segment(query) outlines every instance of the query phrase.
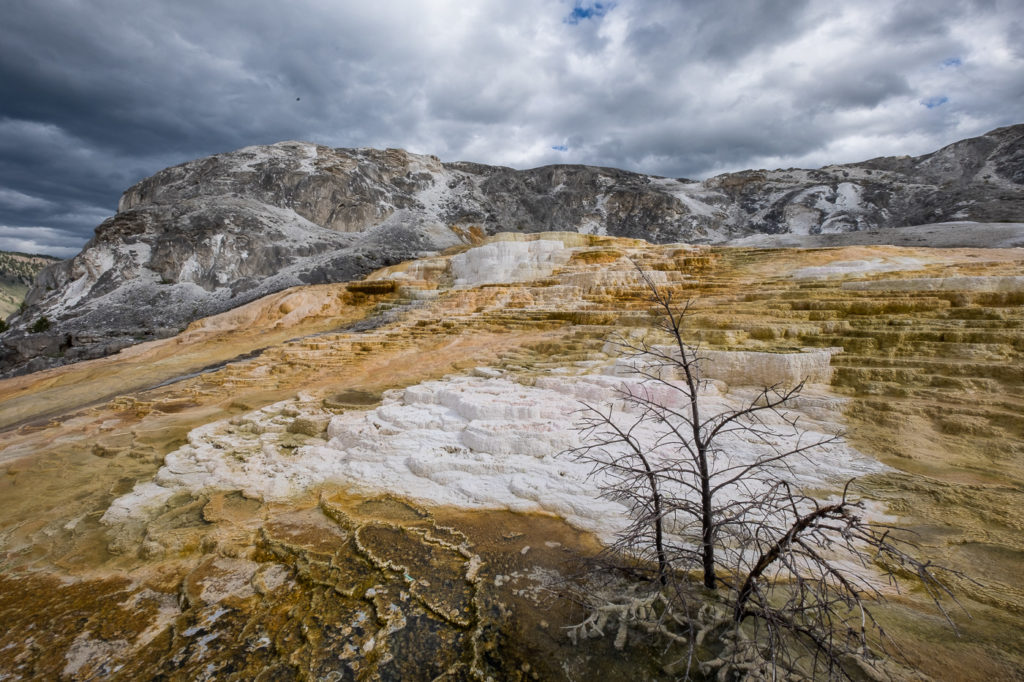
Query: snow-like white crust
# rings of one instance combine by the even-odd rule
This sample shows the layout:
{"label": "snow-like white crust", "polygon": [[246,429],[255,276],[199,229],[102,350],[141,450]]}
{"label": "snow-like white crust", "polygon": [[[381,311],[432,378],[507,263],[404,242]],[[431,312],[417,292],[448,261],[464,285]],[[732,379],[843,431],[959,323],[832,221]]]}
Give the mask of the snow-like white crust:
{"label": "snow-like white crust", "polygon": [[[539,377],[532,386],[486,372],[431,381],[386,393],[382,404],[374,409],[350,411],[330,418],[325,438],[309,438],[301,447],[281,447],[295,419],[325,423],[329,416],[315,401],[285,401],[233,420],[212,423],[191,431],[188,444],[169,454],[154,480],[138,484],[132,492],[115,500],[102,518],[108,525],[148,518],[178,492],[198,493],[209,489],[240,490],[248,497],[281,501],[328,483],[366,494],[390,493],[430,505],[550,513],[609,541],[627,522],[626,509],[618,503],[600,498],[602,475],[591,476],[591,466],[562,453],[581,444],[575,426],[584,403],[605,410],[613,408],[617,419],[628,425],[637,419],[637,409],[622,399],[623,391],[656,391],[659,402],[682,405],[683,394],[663,385],[645,384],[618,364],[599,374]],[[800,487],[834,490],[850,477],[882,469],[881,465],[839,441],[816,450],[806,458],[793,458],[788,476]],[[804,443],[842,429],[842,399],[821,392],[794,403],[792,413],[801,415]],[[768,445],[742,432],[722,437],[715,467],[721,469],[766,453]],[[739,407],[752,398],[751,390],[737,389],[722,393],[723,383],[711,381],[700,397],[707,415]],[[775,446],[793,445],[786,429],[780,428]],[[644,425],[637,433],[642,440],[654,441]],[[679,456],[665,449],[654,457]]]}
{"label": "snow-like white crust", "polygon": [[563,241],[540,239],[526,242],[512,241],[498,241],[474,248],[452,257],[450,264],[456,287],[471,287],[492,283],[508,283],[534,280],[549,276],[555,268],[566,263],[571,258],[572,250],[565,247]]}

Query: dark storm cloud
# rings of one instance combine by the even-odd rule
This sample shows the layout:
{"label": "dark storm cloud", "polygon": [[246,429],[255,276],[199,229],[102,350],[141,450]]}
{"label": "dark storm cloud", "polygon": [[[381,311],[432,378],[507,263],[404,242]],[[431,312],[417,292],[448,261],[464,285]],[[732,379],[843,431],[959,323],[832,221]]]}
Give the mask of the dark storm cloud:
{"label": "dark storm cloud", "polygon": [[807,11],[807,0],[696,0],[687,3],[667,2],[650,2],[636,3],[645,11],[636,13],[636,24],[631,29],[629,39],[630,48],[642,54],[650,54],[660,49],[663,54],[681,56],[691,61],[709,60],[730,64],[754,52],[776,43],[804,30],[806,21],[812,20]]}
{"label": "dark storm cloud", "polygon": [[900,3],[893,3],[887,14],[883,12],[878,30],[879,38],[900,41],[927,42],[945,39],[949,34],[950,28],[948,24],[949,12],[953,8],[949,2],[926,0],[906,0]]}
{"label": "dark storm cloud", "polygon": [[818,165],[890,154],[927,152],[953,140],[1019,121],[1024,97],[1024,55],[1018,39],[1021,13],[1016,2],[946,0],[830,3],[823,0],[578,1],[350,3],[324,0],[276,1],[179,0],[139,3],[126,0],[9,0],[0,23],[0,247],[70,255],[80,247],[129,185],[167,165],[243,146],[301,138],[336,146],[398,146],[443,157],[522,167],[569,162],[614,166],[673,176],[699,177],[744,167]]}

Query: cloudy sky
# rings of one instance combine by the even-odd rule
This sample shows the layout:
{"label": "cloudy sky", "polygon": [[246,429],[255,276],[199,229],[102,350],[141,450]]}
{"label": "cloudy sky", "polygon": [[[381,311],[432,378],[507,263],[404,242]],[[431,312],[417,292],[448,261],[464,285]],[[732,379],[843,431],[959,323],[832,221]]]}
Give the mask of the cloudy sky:
{"label": "cloudy sky", "polygon": [[5,0],[0,28],[0,249],[74,255],[129,185],[168,165],[253,144],[298,138],[339,147],[400,147],[441,157],[526,168],[553,163],[586,163],[694,179],[743,168],[814,167],[887,155],[927,153],[956,140],[1024,120],[1024,7],[1019,0],[894,0],[833,2],[828,0],[390,0]]}

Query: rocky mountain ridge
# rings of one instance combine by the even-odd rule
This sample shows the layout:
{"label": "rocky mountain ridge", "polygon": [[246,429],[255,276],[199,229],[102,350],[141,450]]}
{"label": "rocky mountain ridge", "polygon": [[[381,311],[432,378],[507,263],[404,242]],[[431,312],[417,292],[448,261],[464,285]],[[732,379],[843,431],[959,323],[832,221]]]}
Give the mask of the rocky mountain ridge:
{"label": "rocky mountain ridge", "polygon": [[644,239],[653,243],[720,243],[760,234],[793,235],[839,234],[948,221],[1024,221],[1024,124],[958,142],[923,157],[889,157],[813,170],[754,170],[720,175],[701,182],[649,176],[610,168],[561,165],[522,170],[464,162],[442,163],[438,158],[394,149],[335,149],[303,142],[282,142],[208,157],[163,170],[124,192],[116,215],[102,223],[79,255],[43,271],[28,294],[24,312],[10,319],[12,330],[1,339],[0,372],[11,374],[104,355],[137,342],[176,333],[192,321],[291,286],[354,279],[385,265],[467,243],[497,232],[535,232],[556,230]]}

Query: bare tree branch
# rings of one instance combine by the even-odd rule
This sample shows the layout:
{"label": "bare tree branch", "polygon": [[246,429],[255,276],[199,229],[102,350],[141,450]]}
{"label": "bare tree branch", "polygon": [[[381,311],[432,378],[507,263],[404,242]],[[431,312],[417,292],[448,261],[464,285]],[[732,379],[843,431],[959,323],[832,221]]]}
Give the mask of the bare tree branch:
{"label": "bare tree branch", "polygon": [[[583,444],[567,453],[588,464],[601,486],[601,495],[625,505],[631,517],[606,558],[633,557],[626,574],[654,576],[653,587],[644,594],[602,600],[586,595],[590,616],[568,631],[571,638],[598,636],[613,622],[617,624],[615,647],[624,646],[630,627],[662,638],[684,651],[671,664],[687,678],[692,674],[772,679],[780,676],[849,678],[848,661],[864,657],[874,645],[887,650],[892,644],[867,605],[885,597],[873,580],[914,576],[952,626],[954,622],[940,600],[954,595],[940,576],[962,576],[917,558],[915,546],[900,536],[900,528],[865,522],[862,502],[849,500],[850,480],[838,501],[823,504],[793,488],[791,463],[842,439],[840,435],[811,436],[799,426],[799,417],[786,409],[804,389],[803,380],[792,387],[766,386],[740,408],[703,415],[700,347],[685,340],[684,325],[694,303],[691,298],[677,304],[670,288],[659,286],[639,264],[634,263],[658,318],[653,326],[672,340],[668,347],[622,337],[612,340],[636,381],[621,390],[619,410],[583,404],[577,426]],[[754,443],[763,451],[738,462],[726,448],[733,437]],[[699,574],[702,594],[689,582],[693,573]],[[655,572],[641,562],[655,562]]]}

